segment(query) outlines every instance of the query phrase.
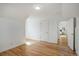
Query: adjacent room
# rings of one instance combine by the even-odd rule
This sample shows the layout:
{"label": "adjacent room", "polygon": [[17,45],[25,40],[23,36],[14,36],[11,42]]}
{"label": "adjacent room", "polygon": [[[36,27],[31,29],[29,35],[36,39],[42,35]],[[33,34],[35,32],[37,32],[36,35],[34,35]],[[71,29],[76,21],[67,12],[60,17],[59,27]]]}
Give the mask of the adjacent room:
{"label": "adjacent room", "polygon": [[79,3],[0,3],[0,56],[79,56]]}

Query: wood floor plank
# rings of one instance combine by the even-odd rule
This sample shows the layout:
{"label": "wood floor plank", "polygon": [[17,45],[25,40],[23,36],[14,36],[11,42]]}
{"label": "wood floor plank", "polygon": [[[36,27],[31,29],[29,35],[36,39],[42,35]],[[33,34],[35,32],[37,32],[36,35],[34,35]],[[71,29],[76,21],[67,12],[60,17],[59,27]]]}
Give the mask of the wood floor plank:
{"label": "wood floor plank", "polygon": [[51,43],[40,41],[41,42],[36,42],[30,45],[24,44],[15,48],[9,50],[4,52],[0,53],[0,56],[75,56],[77,55],[73,52],[75,51],[72,51],[69,47],[65,47],[57,44]]}

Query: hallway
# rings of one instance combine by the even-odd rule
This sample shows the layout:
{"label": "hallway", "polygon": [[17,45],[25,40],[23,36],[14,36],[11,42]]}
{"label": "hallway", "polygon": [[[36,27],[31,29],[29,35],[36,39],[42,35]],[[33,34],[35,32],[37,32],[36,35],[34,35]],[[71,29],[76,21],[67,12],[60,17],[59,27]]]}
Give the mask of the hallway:
{"label": "hallway", "polygon": [[[41,42],[31,40],[27,40],[26,44],[24,44],[15,48],[9,50],[4,52],[0,53],[1,56],[76,56],[76,55],[70,48],[62,46],[63,45],[59,45],[52,43],[51,43],[40,41]],[[28,44],[28,42],[29,42],[29,43]]]}
{"label": "hallway", "polygon": [[58,40],[58,45],[65,46],[63,47],[68,47],[68,42],[67,35],[60,35],[59,39]]}

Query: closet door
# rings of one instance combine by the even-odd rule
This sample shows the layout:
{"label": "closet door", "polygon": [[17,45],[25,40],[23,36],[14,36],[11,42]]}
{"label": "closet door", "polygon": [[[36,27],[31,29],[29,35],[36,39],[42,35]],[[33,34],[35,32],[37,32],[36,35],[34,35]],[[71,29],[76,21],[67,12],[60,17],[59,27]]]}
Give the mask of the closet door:
{"label": "closet door", "polygon": [[40,23],[40,33],[41,31],[40,35],[41,41],[48,41],[49,37],[47,36],[49,36],[48,32],[49,34],[48,29],[49,29],[48,26],[48,20],[42,20]]}

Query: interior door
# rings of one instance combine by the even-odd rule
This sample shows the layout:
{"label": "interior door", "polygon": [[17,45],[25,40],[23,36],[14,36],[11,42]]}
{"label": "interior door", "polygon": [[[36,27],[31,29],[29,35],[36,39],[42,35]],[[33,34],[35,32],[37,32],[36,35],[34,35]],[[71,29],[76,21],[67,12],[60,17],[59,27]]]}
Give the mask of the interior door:
{"label": "interior door", "polygon": [[73,51],[74,47],[74,42],[73,44],[74,38],[74,19],[70,19],[69,21],[68,19],[67,27],[67,31],[68,41],[68,45]]}
{"label": "interior door", "polygon": [[41,34],[40,32],[40,37],[42,41],[48,41],[49,37],[48,39],[48,28],[49,30],[48,25],[48,20],[42,20],[40,24],[40,30]]}

